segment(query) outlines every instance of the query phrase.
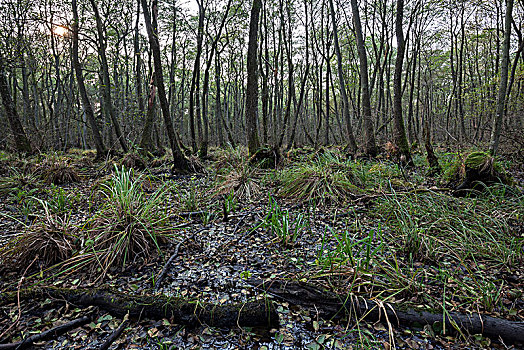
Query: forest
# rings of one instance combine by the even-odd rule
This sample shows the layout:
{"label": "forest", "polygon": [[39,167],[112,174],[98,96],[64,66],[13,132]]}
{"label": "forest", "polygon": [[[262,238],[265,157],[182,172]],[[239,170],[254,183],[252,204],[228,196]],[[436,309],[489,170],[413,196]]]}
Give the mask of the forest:
{"label": "forest", "polygon": [[0,0],[0,349],[58,349],[524,349],[524,5],[524,1],[504,0],[120,0]]}

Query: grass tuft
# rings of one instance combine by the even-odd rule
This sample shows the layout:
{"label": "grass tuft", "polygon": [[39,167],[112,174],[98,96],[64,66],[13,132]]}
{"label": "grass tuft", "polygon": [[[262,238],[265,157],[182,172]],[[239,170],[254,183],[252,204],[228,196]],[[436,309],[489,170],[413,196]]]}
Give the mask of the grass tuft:
{"label": "grass tuft", "polygon": [[78,174],[74,167],[68,164],[67,160],[57,160],[49,163],[44,163],[41,167],[41,176],[44,182],[48,184],[61,185],[61,184],[79,182],[81,181],[81,177]]}
{"label": "grass tuft", "polygon": [[7,266],[18,269],[27,267],[37,257],[42,266],[50,266],[64,261],[70,257],[74,249],[74,242],[77,238],[76,233],[76,228],[71,222],[69,216],[61,216],[52,214],[45,202],[42,202],[44,207],[44,212],[39,221],[28,227],[24,233],[18,237],[12,240],[5,246],[0,249],[0,261]]}
{"label": "grass tuft", "polygon": [[303,162],[282,171],[281,175],[282,187],[278,195],[296,200],[305,201],[316,200],[321,203],[330,202],[341,203],[345,202],[350,195],[363,192],[358,186],[361,185],[359,178],[355,176],[351,165],[349,161],[343,161],[341,155],[332,151],[327,151],[322,154],[318,154],[309,162]]}
{"label": "grass tuft", "polygon": [[117,168],[109,181],[102,184],[102,193],[106,200],[104,208],[89,222],[89,232],[90,240],[87,246],[91,246],[97,253],[99,263],[104,273],[109,267],[117,265],[125,266],[126,263],[142,258],[147,258],[156,252],[160,252],[159,243],[165,239],[163,235],[167,230],[166,226],[168,218],[166,210],[162,209],[166,187],[162,186],[147,197],[141,186],[141,176],[134,180],[132,170],[126,170],[123,166],[119,169]]}

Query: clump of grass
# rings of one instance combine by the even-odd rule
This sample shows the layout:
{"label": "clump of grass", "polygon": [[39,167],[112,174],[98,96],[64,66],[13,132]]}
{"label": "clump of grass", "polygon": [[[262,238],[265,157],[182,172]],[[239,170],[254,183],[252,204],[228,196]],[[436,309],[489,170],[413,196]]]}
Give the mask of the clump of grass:
{"label": "clump of grass", "polygon": [[34,173],[26,172],[11,167],[8,172],[9,176],[4,177],[0,178],[0,194],[7,195],[13,194],[21,191],[25,191],[32,190],[36,188],[40,185],[40,180]]}
{"label": "clump of grass", "polygon": [[236,199],[245,200],[249,200],[258,196],[262,192],[258,183],[258,168],[249,165],[247,161],[246,161],[238,167],[232,167],[227,170],[229,171],[224,170],[219,174],[217,176],[217,183],[213,190],[214,196],[220,196],[232,194]]}
{"label": "clump of grass", "polygon": [[227,169],[243,165],[249,157],[248,151],[246,147],[240,146],[233,148],[230,144],[227,148],[223,149],[217,149],[215,153],[215,157],[217,160],[215,164],[215,169],[217,173],[221,173],[223,171],[227,171]]}
{"label": "clump of grass", "polygon": [[165,239],[164,235],[167,231],[166,225],[168,220],[167,212],[162,208],[166,187],[162,186],[149,196],[145,194],[140,185],[141,177],[133,180],[133,171],[122,168],[117,168],[109,181],[102,184],[102,193],[106,200],[103,208],[89,223],[92,248],[96,253],[98,261],[104,273],[112,266],[119,265],[123,266],[130,261],[134,261],[139,258],[148,258],[156,252],[160,252],[159,243]]}
{"label": "clump of grass", "polygon": [[37,257],[41,265],[46,266],[50,266],[62,262],[71,257],[74,247],[74,242],[77,238],[76,233],[77,228],[71,223],[69,216],[61,216],[52,214],[44,202],[44,213],[39,221],[28,227],[24,233],[12,240],[5,246],[0,249],[0,261],[4,264],[13,268],[27,267]]}
{"label": "clump of grass", "polygon": [[215,165],[217,173],[216,184],[212,191],[215,196],[226,196],[232,194],[238,200],[249,200],[257,197],[260,193],[259,178],[258,180],[259,171],[258,167],[250,165],[250,161],[246,149],[241,147],[233,148],[231,147],[226,150],[218,151],[218,160]]}
{"label": "clump of grass", "polygon": [[328,201],[337,203],[341,203],[347,200],[350,195],[363,192],[358,186],[362,184],[354,173],[349,161],[343,161],[340,154],[331,151],[327,151],[322,154],[318,154],[309,162],[303,162],[282,171],[281,175],[282,187],[278,195],[302,201],[317,200],[322,203]]}
{"label": "clump of grass", "polygon": [[71,183],[80,182],[81,179],[77,172],[75,168],[70,165],[66,160],[57,160],[42,164],[40,171],[41,173],[41,177],[45,183],[50,184],[58,185],[67,183]]}

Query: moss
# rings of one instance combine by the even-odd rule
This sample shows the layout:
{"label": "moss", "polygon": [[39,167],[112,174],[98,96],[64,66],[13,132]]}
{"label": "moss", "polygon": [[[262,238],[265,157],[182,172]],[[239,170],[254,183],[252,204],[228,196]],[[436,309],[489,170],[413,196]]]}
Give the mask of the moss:
{"label": "moss", "polygon": [[482,151],[474,151],[466,155],[458,154],[453,157],[449,162],[444,165],[444,173],[442,177],[442,181],[445,186],[457,190],[482,189],[477,184],[491,185],[496,183],[500,183],[512,186],[514,183],[511,177],[495,159],[487,153]]}

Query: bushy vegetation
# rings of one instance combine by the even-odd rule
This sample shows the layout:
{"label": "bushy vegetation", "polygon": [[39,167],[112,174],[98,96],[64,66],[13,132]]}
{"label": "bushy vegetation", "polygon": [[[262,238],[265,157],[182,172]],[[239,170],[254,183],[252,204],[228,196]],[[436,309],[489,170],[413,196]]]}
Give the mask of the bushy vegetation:
{"label": "bushy vegetation", "polygon": [[216,168],[216,185],[212,191],[215,196],[225,196],[232,194],[236,199],[247,200],[255,199],[262,192],[259,184],[260,172],[258,166],[250,164],[250,160],[247,156],[247,150],[240,147],[234,149],[230,147],[225,151],[219,153]]}
{"label": "bushy vegetation", "polygon": [[316,154],[312,160],[308,162],[301,162],[283,170],[281,174],[282,187],[279,192],[279,195],[301,201],[305,201],[316,200],[323,203],[329,202],[338,203],[342,203],[348,200],[352,194],[357,194],[362,192],[360,179],[355,174],[350,161],[343,160],[341,155],[337,152],[328,150],[321,154]]}
{"label": "bushy vegetation", "polygon": [[72,224],[68,215],[61,216],[52,213],[46,203],[43,201],[44,212],[35,223],[27,227],[19,236],[12,240],[5,246],[0,249],[0,261],[4,264],[13,268],[25,268],[32,264],[36,267],[41,266],[50,266],[64,261],[72,255],[77,237],[77,228]]}
{"label": "bushy vegetation", "polygon": [[89,238],[87,251],[92,250],[96,255],[96,260],[105,272],[111,266],[122,266],[139,258],[147,258],[156,252],[160,252],[159,243],[165,240],[165,234],[169,231],[167,227],[167,214],[163,208],[164,195],[167,189],[164,185],[147,197],[140,185],[141,176],[134,179],[132,170],[127,170],[123,167],[117,168],[109,181],[101,185],[101,190],[105,199],[105,203],[100,211],[94,215],[87,225]]}

